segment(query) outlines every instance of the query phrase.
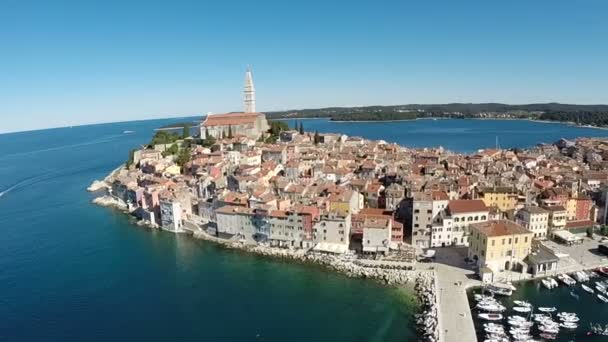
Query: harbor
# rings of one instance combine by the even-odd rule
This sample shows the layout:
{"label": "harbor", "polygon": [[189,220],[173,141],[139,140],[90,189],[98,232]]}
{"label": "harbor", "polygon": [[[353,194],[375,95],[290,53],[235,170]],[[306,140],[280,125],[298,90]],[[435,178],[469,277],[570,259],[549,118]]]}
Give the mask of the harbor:
{"label": "harbor", "polygon": [[[552,277],[519,283],[512,292],[496,293],[486,287],[476,288],[468,293],[468,297],[474,321],[478,341],[606,341],[608,334],[605,317],[608,312],[608,303],[605,297],[608,284],[608,277],[595,271],[578,271],[571,275],[564,274],[560,276],[561,280]],[[550,286],[546,279],[552,279],[558,285]]]}

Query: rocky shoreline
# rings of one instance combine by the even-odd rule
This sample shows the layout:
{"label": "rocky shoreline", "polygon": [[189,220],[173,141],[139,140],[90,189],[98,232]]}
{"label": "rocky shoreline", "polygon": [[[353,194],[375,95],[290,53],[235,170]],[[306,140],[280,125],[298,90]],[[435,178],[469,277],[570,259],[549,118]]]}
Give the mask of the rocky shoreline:
{"label": "rocky shoreline", "polygon": [[[412,265],[379,264],[371,266],[359,260],[353,255],[333,255],[301,249],[280,248],[263,245],[246,245],[236,241],[222,239],[211,235],[201,230],[193,232],[192,237],[217,243],[227,248],[236,249],[262,256],[285,260],[319,265],[353,278],[370,279],[389,286],[413,286],[415,294],[420,302],[421,313],[416,315],[416,325],[422,341],[439,341],[437,307],[434,271],[416,271]],[[105,194],[92,200],[92,203],[102,206],[115,208],[129,214],[127,205],[110,194]],[[107,179],[103,181],[96,181],[86,190],[93,191],[98,191],[104,188],[109,189]],[[139,220],[136,225],[158,229],[158,226],[145,221]]]}
{"label": "rocky shoreline", "polygon": [[434,342],[439,341],[438,307],[436,289],[436,278],[433,270],[430,272],[420,272],[416,279],[415,291],[421,303],[421,313],[416,315],[416,323],[420,341],[430,341]]}

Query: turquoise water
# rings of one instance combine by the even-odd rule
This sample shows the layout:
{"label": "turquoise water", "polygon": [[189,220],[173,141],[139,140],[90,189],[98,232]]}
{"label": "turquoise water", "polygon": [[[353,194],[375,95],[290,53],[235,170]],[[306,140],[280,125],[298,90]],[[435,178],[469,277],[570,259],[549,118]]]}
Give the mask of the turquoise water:
{"label": "turquoise water", "polygon": [[[603,130],[585,127],[579,127],[556,123],[549,123],[518,120],[492,120],[456,119],[448,120],[442,119],[434,120],[430,119],[388,122],[334,122],[327,119],[307,119],[298,121],[303,123],[306,131],[332,132],[338,132],[353,136],[361,136],[371,139],[380,139],[390,142],[395,142],[410,147],[427,147],[442,146],[447,149],[459,152],[473,152],[480,148],[495,147],[497,138],[499,145],[503,148],[520,147],[528,147],[543,142],[552,143],[562,138],[574,138],[583,136],[600,137],[608,136],[608,130]],[[287,120],[291,128],[296,120]]]}
{"label": "turquoise water", "polygon": [[[513,307],[513,300],[524,300],[529,301],[534,307],[556,307],[558,311],[573,312],[577,313],[580,319],[579,326],[575,331],[569,331],[565,329],[561,329],[557,339],[552,341],[564,342],[571,341],[584,341],[593,342],[608,341],[608,337],[604,336],[586,336],[590,329],[590,323],[599,324],[603,325],[608,324],[608,304],[601,302],[595,295],[587,293],[581,288],[579,284],[571,288],[560,283],[560,287],[550,290],[543,287],[540,281],[529,281],[517,285],[517,291],[510,297],[506,298],[502,298],[501,302],[508,308],[507,315],[515,314],[509,309]],[[480,320],[476,320],[475,324],[478,332],[479,341],[483,341],[482,325],[484,322]],[[475,301],[470,296],[469,300],[472,305],[475,305]],[[578,299],[569,294],[572,290],[578,297]],[[593,285],[595,281],[593,278],[587,285]],[[596,280],[606,280],[606,277],[601,277]],[[480,293],[479,289],[469,293]],[[474,310],[474,317],[478,312]]]}
{"label": "turquoise water", "polygon": [[[154,128],[172,121],[162,120],[79,127],[0,135],[0,263],[0,341],[335,341],[415,341],[411,315],[415,309],[409,294],[368,281],[351,279],[311,266],[278,262],[220,248],[210,243],[138,227],[125,215],[90,204],[92,196],[84,190],[93,179],[100,179],[124,160],[129,149],[149,140]],[[135,130],[135,134],[123,134],[123,130]]]}
{"label": "turquoise water", "polygon": [[[373,282],[351,279],[311,266],[278,262],[220,248],[202,241],[137,227],[127,216],[90,204],[92,196],[84,190],[93,179],[100,179],[126,159],[128,150],[148,141],[154,128],[184,119],[174,119],[85,126],[0,135],[0,327],[0,340],[21,341],[119,341],[126,340],[167,341],[171,340],[232,341],[415,341],[411,315],[415,309],[410,296],[398,290],[382,287]],[[606,131],[576,128],[570,126],[511,121],[449,120],[388,123],[334,123],[323,120],[305,120],[306,130],[335,131],[394,141],[411,146],[442,145],[457,150],[473,150],[480,146],[493,145],[496,132],[524,145],[578,135],[606,135]],[[122,134],[131,129],[134,134]]]}

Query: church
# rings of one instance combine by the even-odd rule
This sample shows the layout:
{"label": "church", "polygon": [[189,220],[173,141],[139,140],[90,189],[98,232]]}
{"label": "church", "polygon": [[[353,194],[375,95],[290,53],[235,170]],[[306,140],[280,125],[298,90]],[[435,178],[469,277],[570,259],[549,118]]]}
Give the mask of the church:
{"label": "church", "polygon": [[209,114],[201,124],[200,135],[203,140],[208,134],[216,138],[220,138],[228,135],[231,130],[233,135],[242,135],[250,138],[257,139],[265,132],[270,129],[265,114],[256,112],[255,107],[255,90],[251,70],[248,69],[245,76],[244,95],[244,111],[224,114]]}

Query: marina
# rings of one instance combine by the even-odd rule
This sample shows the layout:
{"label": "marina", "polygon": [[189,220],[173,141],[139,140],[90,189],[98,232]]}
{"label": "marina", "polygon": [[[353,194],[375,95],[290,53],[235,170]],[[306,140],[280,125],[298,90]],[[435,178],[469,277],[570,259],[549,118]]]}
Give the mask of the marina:
{"label": "marina", "polygon": [[554,278],[546,278],[521,282],[515,285],[515,290],[509,295],[498,295],[487,288],[494,289],[495,286],[480,287],[469,291],[469,301],[478,341],[498,342],[517,341],[605,341],[608,337],[607,321],[608,309],[608,295],[605,291],[608,287],[608,277],[597,271],[578,271],[571,274],[561,274],[557,276],[562,282],[557,286],[548,286],[549,283],[553,284]]}

